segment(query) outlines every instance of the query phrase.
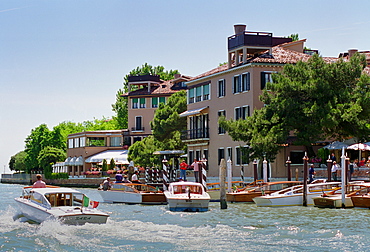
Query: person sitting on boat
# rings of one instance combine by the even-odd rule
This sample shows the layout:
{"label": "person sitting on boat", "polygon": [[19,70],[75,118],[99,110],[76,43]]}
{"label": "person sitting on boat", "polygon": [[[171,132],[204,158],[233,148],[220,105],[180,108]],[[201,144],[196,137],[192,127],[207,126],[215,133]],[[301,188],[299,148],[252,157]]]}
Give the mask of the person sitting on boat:
{"label": "person sitting on boat", "polygon": [[184,180],[185,182],[186,180],[186,171],[188,167],[188,165],[185,161],[184,159],[180,164],[180,175]]}
{"label": "person sitting on boat", "polygon": [[123,179],[123,174],[122,176],[121,171],[117,171],[117,173],[115,177],[116,181],[116,183],[122,183]]}
{"label": "person sitting on boat", "polygon": [[33,188],[46,188],[46,183],[42,180],[42,176],[41,174],[37,174],[36,176],[37,180],[33,185]]}
{"label": "person sitting on boat", "polygon": [[122,176],[124,177],[122,182],[125,183],[130,183],[132,182],[128,180],[128,176],[126,175]]}
{"label": "person sitting on boat", "polygon": [[106,191],[111,189],[111,186],[110,177],[107,177],[105,181],[104,179],[103,186],[103,190]]}
{"label": "person sitting on boat", "polygon": [[131,181],[134,183],[140,183],[140,181],[138,179],[138,171],[135,171],[131,178]]}

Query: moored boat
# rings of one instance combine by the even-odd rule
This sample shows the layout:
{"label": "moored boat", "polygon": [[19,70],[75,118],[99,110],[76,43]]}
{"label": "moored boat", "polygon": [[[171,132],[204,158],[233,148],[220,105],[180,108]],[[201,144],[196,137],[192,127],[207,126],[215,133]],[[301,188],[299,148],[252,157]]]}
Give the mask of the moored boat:
{"label": "moored boat", "polygon": [[[279,206],[277,207],[286,206],[296,206],[303,205],[303,185],[297,185],[263,196],[253,198],[253,200],[257,206]],[[307,206],[313,205],[313,197],[321,195],[322,193],[329,192],[341,186],[341,182],[326,182],[324,183],[312,183],[307,185]]]}
{"label": "moored boat", "polygon": [[354,207],[359,208],[370,208],[370,183],[364,183],[363,186],[366,187],[361,192],[361,193],[356,194],[351,197],[352,202]]}
{"label": "moored boat", "polygon": [[49,186],[45,188],[32,188],[32,186],[28,186],[23,188],[22,196],[15,198],[15,200],[18,204],[20,211],[20,215],[25,217],[29,220],[34,222],[39,223],[49,219],[55,219],[60,221],[65,224],[78,225],[82,225],[86,223],[92,223],[105,224],[109,215],[96,209],[98,202],[92,201],[84,194],[76,190],[70,188],[66,188]]}
{"label": "moored boat", "polygon": [[156,205],[167,204],[166,198],[163,192],[156,188],[152,186],[144,184],[132,183],[112,183],[110,190],[105,191],[99,188],[99,192],[104,202],[111,203],[141,204]]}
{"label": "moored boat", "polygon": [[353,197],[357,195],[361,195],[368,192],[369,187],[370,183],[351,182],[350,184],[346,186],[346,191],[344,197],[344,205],[343,202],[343,197],[341,188],[339,188],[330,192],[325,193],[313,198],[314,205],[315,207],[324,208],[340,208],[344,207],[346,208],[350,208],[354,207],[353,201],[352,198]]}
{"label": "moored boat", "polygon": [[170,211],[180,211],[195,212],[199,212],[208,211],[209,204],[210,200],[210,196],[205,190],[202,184],[194,182],[174,182],[169,184],[169,187],[167,191],[163,191],[167,199]]}
{"label": "moored boat", "polygon": [[303,183],[299,181],[277,181],[275,182],[267,182],[255,187],[246,187],[241,190],[235,190],[232,192],[226,194],[226,197],[227,201],[234,202],[253,202],[253,198],[267,194],[270,194],[277,191],[296,185],[299,185]]}

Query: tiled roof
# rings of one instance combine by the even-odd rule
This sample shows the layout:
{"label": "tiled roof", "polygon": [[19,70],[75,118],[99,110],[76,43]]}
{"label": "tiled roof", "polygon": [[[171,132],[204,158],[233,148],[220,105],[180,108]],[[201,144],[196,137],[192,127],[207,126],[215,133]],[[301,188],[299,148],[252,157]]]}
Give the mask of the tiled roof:
{"label": "tiled roof", "polygon": [[169,95],[177,92],[182,89],[176,88],[173,86],[180,81],[177,80],[183,81],[187,81],[191,79],[191,77],[182,75],[180,78],[162,82],[157,85],[152,85],[151,88],[150,92],[148,92],[148,88],[146,87],[127,93],[126,93],[121,96],[132,96],[151,95]]}

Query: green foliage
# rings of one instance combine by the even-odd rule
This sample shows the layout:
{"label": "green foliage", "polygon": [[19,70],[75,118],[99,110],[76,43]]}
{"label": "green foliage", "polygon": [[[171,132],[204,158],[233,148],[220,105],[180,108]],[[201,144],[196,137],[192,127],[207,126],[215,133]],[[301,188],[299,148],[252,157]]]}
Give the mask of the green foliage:
{"label": "green foliage", "polygon": [[103,159],[102,164],[102,171],[107,171],[108,169],[108,167],[106,159]]}
{"label": "green foliage", "polygon": [[264,152],[271,161],[275,157],[280,145],[285,144],[288,137],[292,135],[298,140],[293,144],[305,146],[309,156],[315,156],[312,149],[311,143],[324,139],[330,139],[341,140],[347,137],[357,137],[361,140],[365,140],[370,133],[370,129],[366,126],[370,123],[370,77],[361,73],[366,64],[365,57],[357,54],[347,62],[340,60],[334,63],[327,64],[317,54],[310,58],[308,62],[299,62],[295,65],[286,65],[282,72],[273,76],[273,83],[269,83],[269,90],[264,90],[259,99],[267,105],[259,110],[254,111],[253,115],[245,120],[236,121],[220,119],[220,125],[225,128],[233,139],[244,141],[252,147],[251,157],[261,156]]}
{"label": "green foliage", "polygon": [[320,148],[319,150],[318,148],[317,156],[322,159],[321,163],[326,163],[326,161],[328,158],[330,154],[330,153],[329,149],[325,148]]}
{"label": "green foliage", "polygon": [[292,38],[293,41],[298,41],[299,39],[299,34],[298,33],[296,34],[292,34],[288,36],[288,38]]}
{"label": "green foliage", "polygon": [[180,138],[182,131],[186,130],[186,117],[179,117],[179,114],[187,110],[186,92],[182,90],[170,96],[168,100],[167,104],[160,103],[158,108],[155,112],[154,118],[151,122],[151,126],[154,138],[161,143],[158,146],[165,150],[176,149],[180,150],[184,149],[185,145]]}
{"label": "green foliage", "polygon": [[128,122],[128,115],[127,108],[128,104],[127,97],[122,97],[120,96],[128,91],[128,77],[131,75],[143,75],[148,74],[155,75],[159,75],[161,80],[169,80],[173,79],[175,74],[179,74],[179,70],[172,70],[166,71],[163,66],[152,66],[145,62],[143,65],[132,70],[127,74],[124,78],[123,88],[118,90],[116,94],[116,102],[112,105],[112,109],[116,114],[115,118],[120,129],[124,129],[127,128]]}
{"label": "green foliage", "polygon": [[50,177],[48,178],[51,179],[67,179],[69,178],[69,174],[67,173],[51,173]]}
{"label": "green foliage", "polygon": [[109,166],[109,170],[114,170],[115,166],[115,160],[112,158],[111,158]]}
{"label": "green foliage", "polygon": [[18,172],[21,171],[27,171],[26,163],[25,162],[26,153],[25,151],[21,151],[16,154],[17,155],[12,156],[10,160],[9,165],[10,170],[13,170]]}
{"label": "green foliage", "polygon": [[157,157],[152,153],[160,149],[157,145],[159,142],[155,140],[153,136],[151,135],[141,140],[143,141],[138,141],[133,144],[129,147],[128,159],[134,161],[135,165],[139,165],[145,167],[152,167],[154,163],[155,164],[160,164],[158,157]]}
{"label": "green foliage", "polygon": [[65,151],[54,147],[47,146],[41,151],[40,152],[37,158],[40,167],[44,172],[46,178],[50,178],[52,171],[52,165],[56,163],[57,162],[61,162],[65,160],[66,156]]}

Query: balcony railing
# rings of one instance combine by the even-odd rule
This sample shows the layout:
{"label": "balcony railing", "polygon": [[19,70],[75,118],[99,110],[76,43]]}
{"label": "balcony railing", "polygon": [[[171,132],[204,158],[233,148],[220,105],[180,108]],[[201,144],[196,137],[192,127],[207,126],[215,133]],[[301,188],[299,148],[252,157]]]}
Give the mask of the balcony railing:
{"label": "balcony railing", "polygon": [[202,139],[209,138],[209,128],[204,128],[200,129],[196,129],[188,130],[183,132],[181,138],[183,140],[187,140]]}
{"label": "balcony railing", "polygon": [[134,132],[140,131],[141,132],[145,130],[144,127],[132,127],[131,131]]}

